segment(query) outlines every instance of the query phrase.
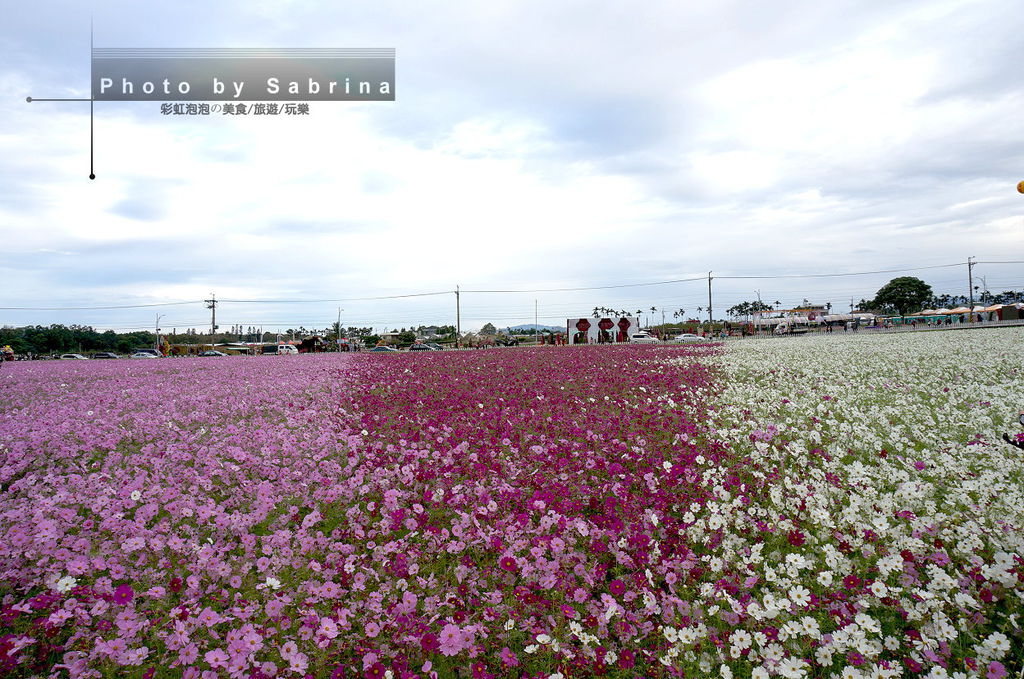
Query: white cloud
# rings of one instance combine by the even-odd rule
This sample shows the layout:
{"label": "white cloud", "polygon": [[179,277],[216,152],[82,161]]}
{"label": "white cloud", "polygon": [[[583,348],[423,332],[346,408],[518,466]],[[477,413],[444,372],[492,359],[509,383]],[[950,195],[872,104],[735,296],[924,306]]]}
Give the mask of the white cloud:
{"label": "white cloud", "polygon": [[[37,27],[77,21],[78,8],[54,19],[27,5],[0,43],[35,46],[34,59],[0,71],[0,234],[9,245],[2,263],[9,293],[25,300],[199,299],[215,289],[223,298],[335,297],[467,287],[570,287],[686,277],[688,272],[785,273],[960,261],[970,254],[1020,258],[1020,197],[1012,193],[1024,148],[1023,90],[1011,70],[1021,59],[1020,20],[993,1],[828,6],[799,2],[755,8],[741,2],[699,6],[505,3],[456,8],[440,1],[405,9],[298,3],[237,4],[194,21],[202,6],[182,2],[143,26],[144,10],[132,6],[115,26],[102,12],[103,44],[341,46],[398,47],[398,101],[363,105],[313,103],[310,117],[167,117],[154,104],[96,105],[96,182],[88,180],[88,118],[81,104],[24,104],[24,96],[80,91],[81,55]],[[547,297],[552,314],[600,304],[698,306],[700,285]],[[396,325],[451,313],[447,299],[353,307],[352,316]],[[874,293],[875,280],[766,282],[765,296]],[[477,296],[478,314],[526,314],[533,300]],[[722,309],[750,295],[750,283],[716,284]]]}

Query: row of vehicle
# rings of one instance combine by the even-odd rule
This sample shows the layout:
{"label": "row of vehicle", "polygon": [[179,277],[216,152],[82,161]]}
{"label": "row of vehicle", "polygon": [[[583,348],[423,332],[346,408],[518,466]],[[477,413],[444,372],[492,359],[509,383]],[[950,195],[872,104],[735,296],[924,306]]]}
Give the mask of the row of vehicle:
{"label": "row of vehicle", "polygon": [[[117,359],[120,357],[116,354],[111,352],[100,352],[91,354],[90,358],[78,353],[69,353],[63,354],[58,358],[61,360],[76,360],[101,359]],[[160,354],[154,350],[139,350],[130,355],[130,358],[141,359],[152,359],[159,358]]]}
{"label": "row of vehicle", "polygon": [[[112,352],[97,352],[88,356],[78,353],[67,353],[59,356],[60,360],[116,359],[119,359],[118,355]],[[298,351],[295,346],[287,345],[264,347],[262,354],[267,355],[297,355]],[[129,358],[138,359],[151,359],[160,358],[161,354],[153,349],[139,349],[129,355]],[[197,355],[201,357],[221,357],[231,355],[217,350],[206,350]]]}
{"label": "row of vehicle", "polygon": [[[418,343],[411,345],[408,349],[408,351],[443,351],[443,348],[439,345],[435,343]],[[381,345],[369,350],[372,352],[376,352],[380,353],[389,352],[399,352],[399,349],[392,346],[385,346]]]}
{"label": "row of vehicle", "polygon": [[[111,352],[99,352],[87,357],[81,354],[75,353],[62,354],[59,358],[61,360],[76,360],[101,359],[117,359],[121,357]],[[134,359],[154,359],[162,357],[159,353],[154,350],[149,350],[145,351],[136,351],[127,357]],[[228,354],[214,350],[208,350],[197,355],[202,357],[227,356]]]}
{"label": "row of vehicle", "polygon": [[[637,344],[661,344],[662,341],[646,332],[642,331],[630,335],[630,342]],[[692,343],[704,341],[704,338],[692,333],[685,333],[666,340],[669,343]]]}

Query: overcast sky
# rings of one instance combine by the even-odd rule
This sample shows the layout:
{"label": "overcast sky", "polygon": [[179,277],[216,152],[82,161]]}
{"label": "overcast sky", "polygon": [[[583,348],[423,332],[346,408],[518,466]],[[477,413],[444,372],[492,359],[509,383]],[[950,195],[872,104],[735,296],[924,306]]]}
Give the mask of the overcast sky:
{"label": "overcast sky", "polygon": [[[983,262],[1024,261],[1024,198],[1014,187],[1024,176],[1024,18],[997,1],[764,2],[302,2],[248,0],[236,2],[9,2],[0,25],[0,272],[3,278],[0,307],[75,307],[190,302],[179,306],[108,310],[0,311],[0,324],[81,323],[100,328],[152,328],[159,311],[163,328],[208,327],[209,313],[200,300],[336,300],[285,304],[221,303],[219,326],[326,327],[342,312],[343,324],[385,328],[455,321],[455,294],[368,302],[353,298],[462,290],[523,290],[628,285],[705,277],[703,281],[585,291],[462,294],[462,328],[534,322],[557,325],[600,306],[630,309],[707,310],[707,272],[713,272],[715,317],[737,302],[756,299],[792,306],[806,299],[844,310],[900,273],[820,278],[732,278],[905,269],[944,293],[967,293],[967,266],[923,269],[977,258]],[[89,97],[89,18],[97,47],[394,47],[397,51],[396,102],[311,102],[309,117],[163,117],[156,102],[95,103],[95,181],[89,181],[89,103],[25,102],[26,97]],[[980,264],[974,274],[989,290],[1024,289],[1024,264]]]}

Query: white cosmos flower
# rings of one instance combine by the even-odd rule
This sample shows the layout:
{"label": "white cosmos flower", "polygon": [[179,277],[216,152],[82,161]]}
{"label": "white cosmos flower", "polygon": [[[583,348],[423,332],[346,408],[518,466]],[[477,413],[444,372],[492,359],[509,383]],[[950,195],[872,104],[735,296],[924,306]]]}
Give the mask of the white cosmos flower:
{"label": "white cosmos flower", "polygon": [[809,604],[811,600],[809,591],[801,585],[797,585],[789,590],[789,597],[793,604],[799,607],[803,607]]}
{"label": "white cosmos flower", "polygon": [[796,658],[787,658],[780,663],[778,668],[779,674],[788,679],[799,679],[806,676],[805,668],[806,664],[803,660]]}
{"label": "white cosmos flower", "polygon": [[77,584],[77,579],[70,576],[63,576],[56,584],[55,589],[61,593],[67,592],[74,588]]}
{"label": "white cosmos flower", "polygon": [[751,647],[753,640],[749,632],[743,629],[733,631],[729,638],[730,643],[740,649],[744,650]]}

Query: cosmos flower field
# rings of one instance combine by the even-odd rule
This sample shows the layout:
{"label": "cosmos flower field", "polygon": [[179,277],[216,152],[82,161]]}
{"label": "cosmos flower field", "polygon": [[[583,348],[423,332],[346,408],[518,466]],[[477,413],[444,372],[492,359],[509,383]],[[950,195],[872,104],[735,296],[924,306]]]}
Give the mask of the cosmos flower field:
{"label": "cosmos flower field", "polygon": [[1024,660],[1024,452],[999,441],[1002,432],[1020,433],[1015,417],[1024,404],[1024,330],[1004,329],[751,340],[678,347],[553,347],[457,352],[6,364],[0,378],[0,675],[29,677],[617,677],[1017,677]]}

